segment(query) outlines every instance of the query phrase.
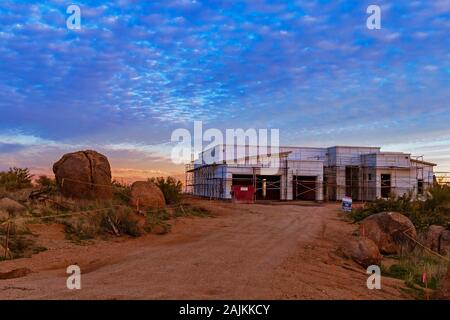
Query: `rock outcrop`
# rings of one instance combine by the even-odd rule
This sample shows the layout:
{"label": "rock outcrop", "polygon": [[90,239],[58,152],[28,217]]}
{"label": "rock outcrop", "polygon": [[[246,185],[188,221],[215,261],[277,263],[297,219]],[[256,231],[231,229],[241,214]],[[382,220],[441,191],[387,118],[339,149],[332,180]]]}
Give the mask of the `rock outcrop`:
{"label": "rock outcrop", "polygon": [[82,199],[94,199],[107,200],[112,198],[111,173],[110,165],[107,157],[95,151],[87,150],[66,154],[57,162],[53,166],[53,171],[55,175],[56,181],[63,195],[67,197]]}
{"label": "rock outcrop", "polygon": [[446,230],[444,227],[436,225],[431,225],[428,229],[425,235],[424,240],[424,244],[430,249],[434,251],[439,252],[440,250],[440,245],[441,237],[442,233]]}
{"label": "rock outcrop", "polygon": [[416,239],[417,237],[416,229],[410,219],[398,212],[384,212],[375,214],[368,217],[361,222],[359,229],[359,233],[361,236],[365,236],[374,241],[381,253],[390,254],[400,253],[403,250],[408,250],[412,248],[414,244],[409,237]]}
{"label": "rock outcrop", "polygon": [[165,208],[165,199],[163,194],[161,190],[154,183],[147,181],[137,181],[132,184],[131,189],[131,194],[130,205],[134,207],[139,208],[139,210],[154,209]]}
{"label": "rock outcrop", "polygon": [[361,265],[366,268],[371,265],[379,265],[382,259],[382,255],[381,255],[377,246],[372,240],[366,237],[358,237],[360,238],[352,239],[348,240],[343,243],[340,249],[344,256],[353,260],[357,263]]}
{"label": "rock outcrop", "polygon": [[441,234],[439,245],[439,252],[440,254],[450,256],[450,230],[444,230]]}

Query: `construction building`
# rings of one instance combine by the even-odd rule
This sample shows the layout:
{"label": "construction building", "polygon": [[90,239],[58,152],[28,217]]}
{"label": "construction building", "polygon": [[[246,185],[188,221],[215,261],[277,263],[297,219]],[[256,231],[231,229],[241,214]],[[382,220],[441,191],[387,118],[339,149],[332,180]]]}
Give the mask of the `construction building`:
{"label": "construction building", "polygon": [[[252,186],[255,200],[313,200],[317,201],[340,200],[345,196],[350,196],[355,201],[372,201],[378,198],[386,198],[391,194],[402,195],[409,192],[415,195],[423,194],[426,189],[433,184],[433,168],[435,164],[424,161],[422,157],[412,157],[410,153],[396,152],[382,152],[380,147],[337,146],[326,148],[302,147],[278,147],[276,153],[271,153],[254,146],[236,146],[218,145],[199,154],[199,158],[186,166],[186,187],[188,193],[213,199],[232,199],[232,186]],[[245,155],[240,157],[234,156],[238,154]]]}

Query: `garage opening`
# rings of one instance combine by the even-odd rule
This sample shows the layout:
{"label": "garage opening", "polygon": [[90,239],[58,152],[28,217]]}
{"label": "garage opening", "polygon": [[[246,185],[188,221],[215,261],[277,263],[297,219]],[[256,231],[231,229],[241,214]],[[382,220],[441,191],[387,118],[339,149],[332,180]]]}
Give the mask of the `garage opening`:
{"label": "garage opening", "polygon": [[[280,193],[281,185],[281,176],[275,175],[256,175],[256,200],[280,200],[281,192]],[[253,175],[246,175],[232,174],[232,185],[253,185]]]}
{"label": "garage opening", "polygon": [[298,200],[312,200],[312,201],[316,200],[316,176],[293,176],[293,199]]}

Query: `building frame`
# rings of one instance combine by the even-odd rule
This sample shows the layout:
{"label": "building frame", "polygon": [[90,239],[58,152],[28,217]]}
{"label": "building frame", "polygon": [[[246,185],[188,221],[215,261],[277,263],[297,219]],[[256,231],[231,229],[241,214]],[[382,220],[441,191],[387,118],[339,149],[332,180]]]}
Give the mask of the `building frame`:
{"label": "building frame", "polygon": [[[227,145],[218,145],[200,153],[197,159],[186,166],[185,192],[211,199],[231,199],[231,185],[253,185],[255,190],[254,200],[294,200],[339,201],[345,196],[350,196],[355,201],[373,201],[379,198],[385,198],[393,194],[400,196],[404,194],[421,195],[436,181],[433,171],[435,164],[423,160],[423,156],[415,157],[408,153],[398,152],[383,152],[380,147],[337,146],[326,148],[300,147],[279,147],[277,154],[259,155],[250,149],[259,147],[237,146],[244,149],[244,157],[231,157],[227,156]],[[278,159],[276,168],[265,161],[269,157]]]}

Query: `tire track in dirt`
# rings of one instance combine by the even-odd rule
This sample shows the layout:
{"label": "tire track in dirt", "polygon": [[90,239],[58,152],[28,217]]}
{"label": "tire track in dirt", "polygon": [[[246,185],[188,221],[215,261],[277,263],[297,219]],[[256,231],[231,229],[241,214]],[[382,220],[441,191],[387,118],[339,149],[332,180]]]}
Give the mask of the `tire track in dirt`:
{"label": "tire track in dirt", "polygon": [[[343,269],[342,265],[351,263],[333,254],[338,241],[350,235],[354,227],[337,219],[337,205],[314,206],[284,205],[267,205],[259,204],[238,206],[225,202],[192,200],[218,215],[213,218],[180,218],[174,223],[172,233],[162,236],[150,235],[135,239],[97,242],[86,247],[74,246],[52,250],[22,261],[8,261],[8,266],[30,265],[35,272],[23,278],[0,281],[0,288],[14,287],[27,288],[27,290],[0,290],[0,298],[5,299],[43,298],[48,299],[208,299],[328,299],[332,298],[357,299],[404,298],[396,287],[398,283],[387,282],[386,289],[373,291],[365,288],[366,276],[363,269],[359,272]],[[65,288],[65,263],[78,261],[82,268],[82,290],[72,291]],[[50,259],[57,268],[48,269]]]}

